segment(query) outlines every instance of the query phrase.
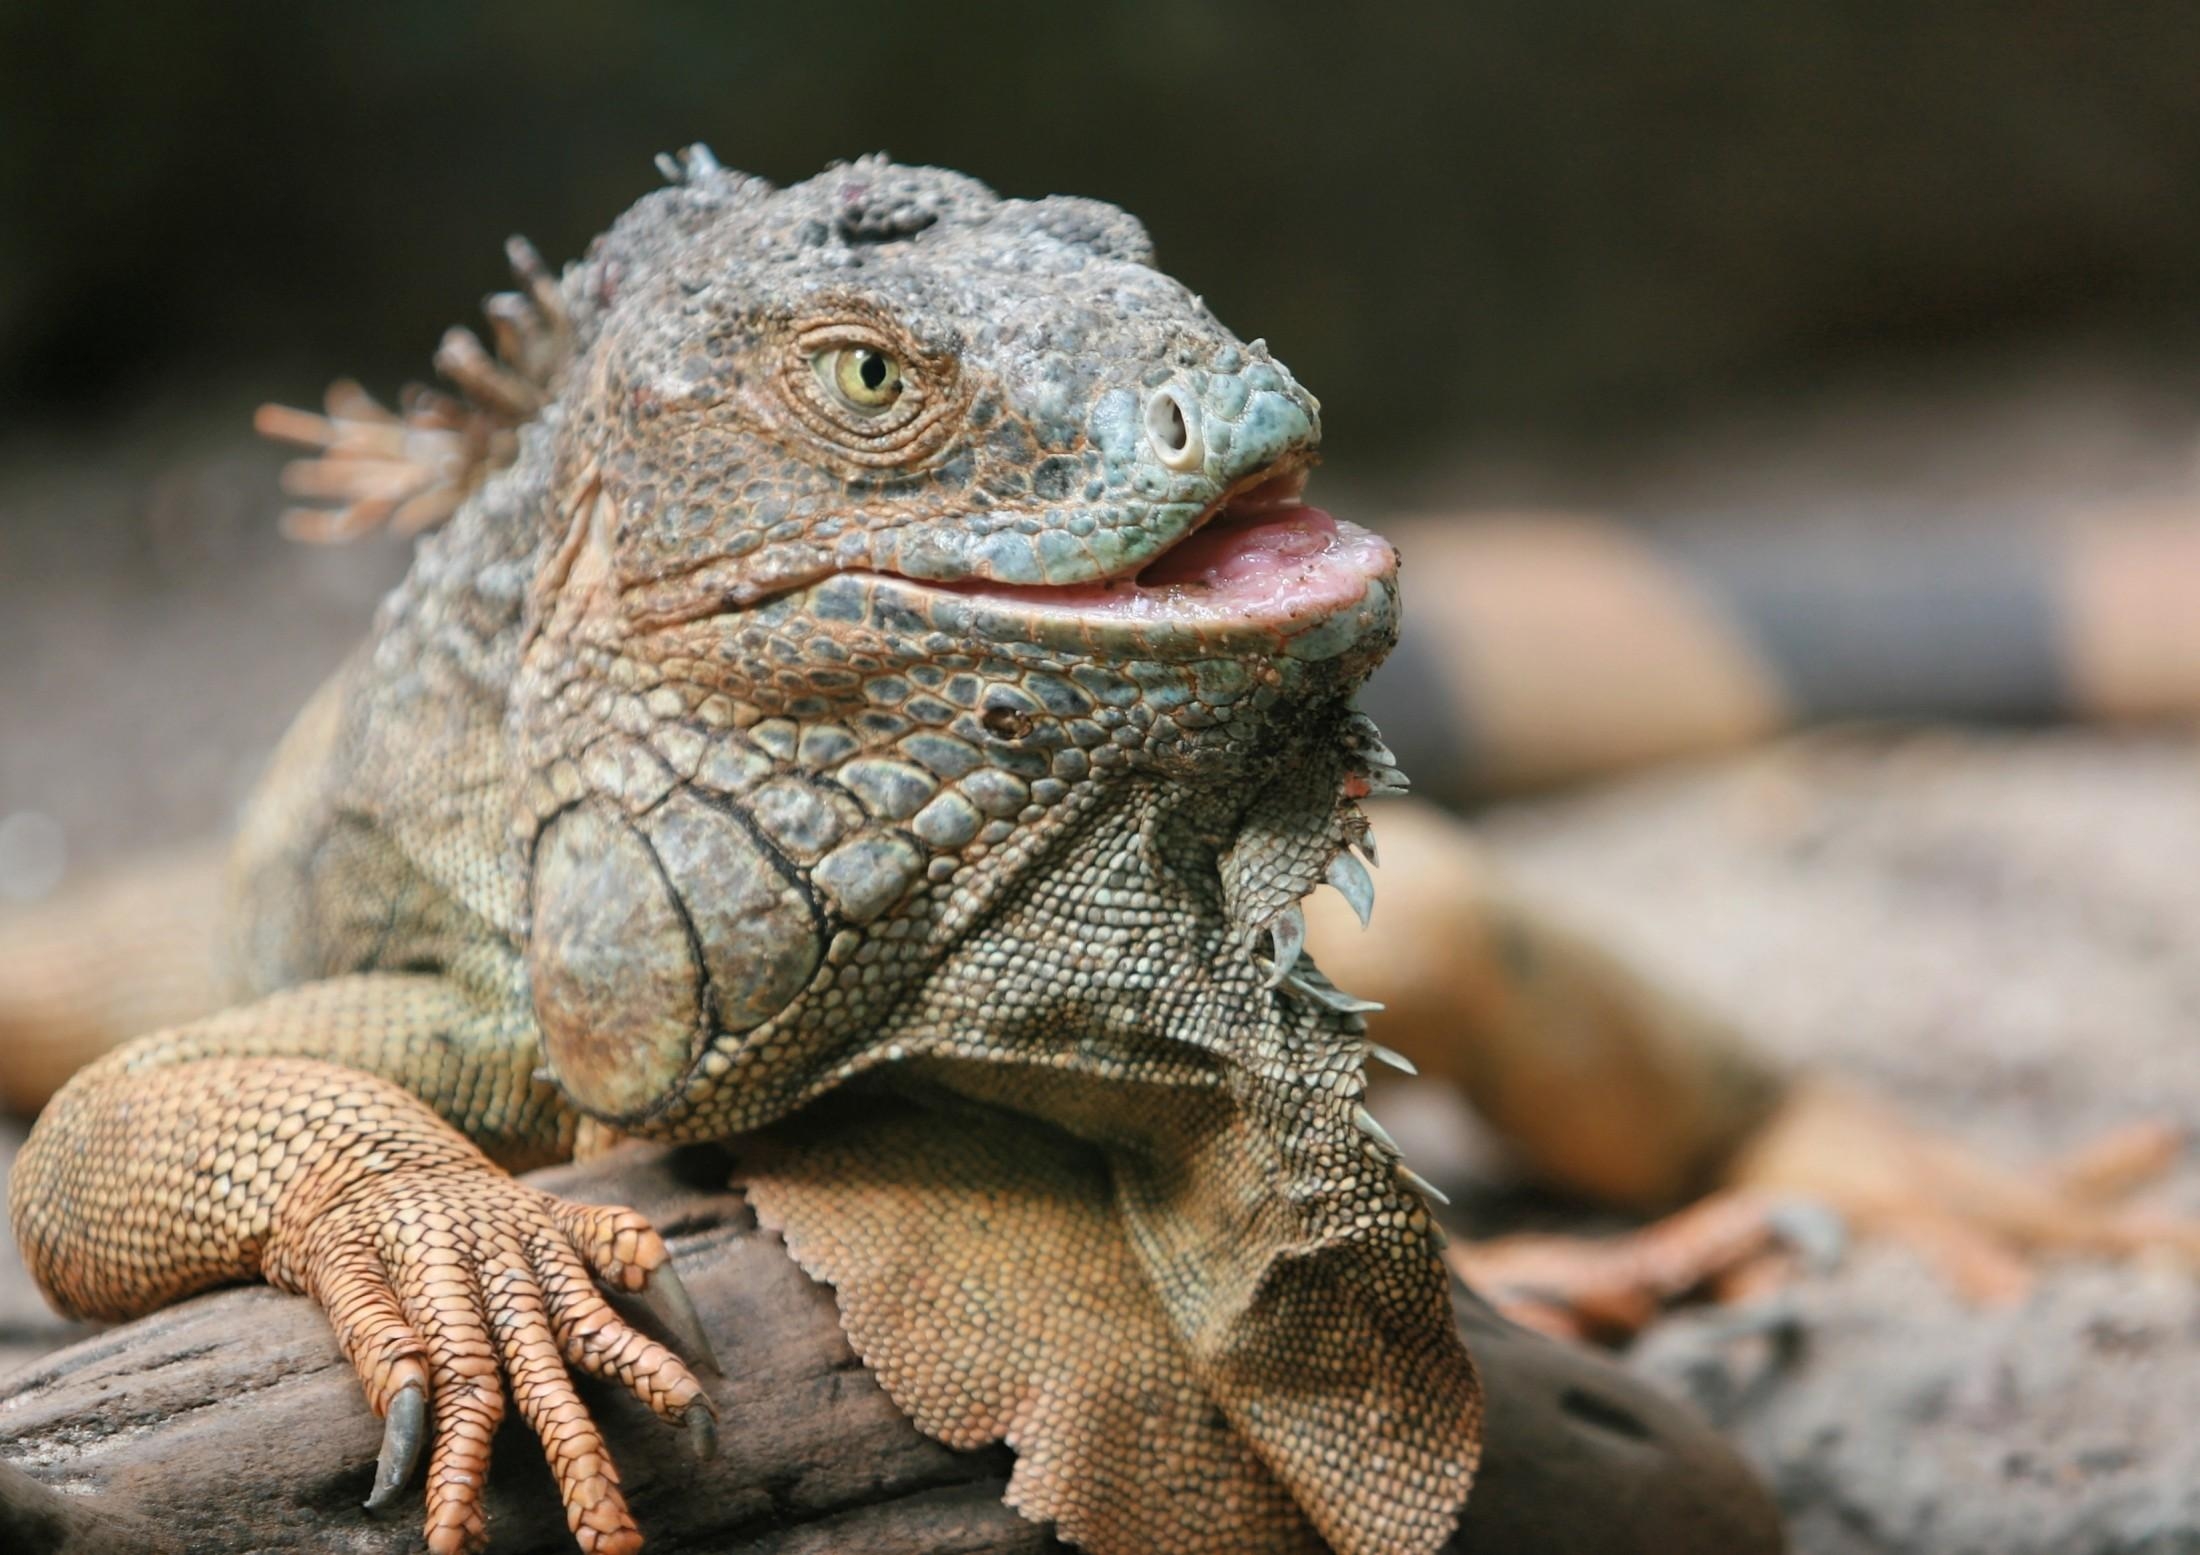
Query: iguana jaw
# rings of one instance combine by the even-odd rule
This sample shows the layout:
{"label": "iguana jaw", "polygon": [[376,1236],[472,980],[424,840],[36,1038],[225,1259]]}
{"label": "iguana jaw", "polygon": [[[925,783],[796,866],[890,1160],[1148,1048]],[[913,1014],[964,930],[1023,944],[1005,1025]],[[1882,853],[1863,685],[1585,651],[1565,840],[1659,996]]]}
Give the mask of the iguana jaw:
{"label": "iguana jaw", "polygon": [[1323,659],[1395,627],[1397,555],[1381,536],[1302,502],[1306,469],[1296,464],[1243,481],[1166,548],[1127,572],[1056,584],[1013,584],[980,577],[935,582],[882,571],[851,569],[815,587],[863,589],[872,610],[909,612],[946,629],[966,631],[991,642],[1029,642],[1100,659],[1154,658],[1164,661],[1221,653],[1281,654]]}

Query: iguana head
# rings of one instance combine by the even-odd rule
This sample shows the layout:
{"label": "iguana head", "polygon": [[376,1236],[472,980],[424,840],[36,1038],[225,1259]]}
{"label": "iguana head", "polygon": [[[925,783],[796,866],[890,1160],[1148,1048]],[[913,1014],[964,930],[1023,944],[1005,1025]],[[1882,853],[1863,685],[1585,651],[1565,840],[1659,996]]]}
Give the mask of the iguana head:
{"label": "iguana head", "polygon": [[[813,721],[908,703],[907,669],[959,654],[983,684],[919,719],[989,749],[1012,747],[1036,779],[1063,748],[1181,757],[1230,740],[1199,733],[1228,721],[1247,734],[1245,700],[1340,695],[1369,669],[1395,629],[1394,556],[1386,543],[1300,500],[1319,437],[1318,405],[1261,342],[1241,343],[1183,285],[1155,269],[1144,230],[1121,211],[1082,199],[1002,200],[966,176],[872,160],[778,191],[707,163],[629,212],[583,266],[577,373],[587,379],[558,435],[587,592],[560,576],[545,616],[628,651],[708,661],[715,688],[758,713]],[[1134,742],[1094,719],[1101,682],[1121,713],[1158,721]],[[1035,686],[976,665],[986,654],[1044,670]],[[1250,675],[1205,687],[1187,667],[1220,660]]]}
{"label": "iguana head", "polygon": [[[1355,831],[1349,798],[1395,775],[1347,698],[1395,639],[1395,555],[1386,542],[1302,502],[1319,435],[1318,405],[1261,343],[1239,341],[1184,286],[1155,269],[1143,229],[1114,208],[1080,199],[1004,200],[963,175],[865,160],[779,191],[690,153],[674,185],[643,200],[536,302],[558,333],[515,464],[457,523],[524,509],[533,541],[520,666],[509,699],[532,990],[555,1072],[591,1111],[630,1121],[668,1105],[672,1081],[709,1091],[713,1062],[763,1063],[829,1028],[853,1041],[878,1027],[878,1000],[937,966],[980,908],[1113,792],[1203,793],[1195,833],[1247,952],[1265,929],[1279,963],[1296,953],[1287,910]],[[1240,826],[1283,838],[1308,808],[1303,847],[1215,862]]]}

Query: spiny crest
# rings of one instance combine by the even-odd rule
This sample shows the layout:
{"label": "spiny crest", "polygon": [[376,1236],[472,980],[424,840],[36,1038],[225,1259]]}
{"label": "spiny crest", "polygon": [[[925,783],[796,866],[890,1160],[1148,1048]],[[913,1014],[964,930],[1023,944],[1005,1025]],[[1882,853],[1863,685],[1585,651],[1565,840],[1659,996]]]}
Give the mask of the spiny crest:
{"label": "spiny crest", "polygon": [[[1337,990],[1303,955],[1308,928],[1300,900],[1324,882],[1340,892],[1366,928],[1374,907],[1374,883],[1360,857],[1376,862],[1374,835],[1359,802],[1364,798],[1404,793],[1407,781],[1371,720],[1356,710],[1344,717],[1336,750],[1324,761],[1308,762],[1255,803],[1225,859],[1222,876],[1227,905],[1246,955],[1258,964],[1257,946],[1265,935],[1269,948],[1264,982],[1296,999],[1344,1014],[1363,1014],[1382,1007]],[[1306,824],[1313,814],[1324,817],[1318,826]]]}
{"label": "spiny crest", "polygon": [[482,306],[494,343],[493,353],[473,331],[454,325],[440,342],[433,363],[457,395],[414,383],[403,390],[394,413],[348,378],[329,386],[322,415],[273,404],[260,407],[253,424],[261,435],[315,450],[285,467],[284,492],[312,504],[289,508],[281,517],[286,536],[311,543],[342,543],[384,526],[408,537],[447,519],[475,489],[516,457],[519,430],[552,396],[555,378],[571,355],[573,323],[558,279],[524,237],[507,242],[507,254],[519,289],[490,296]]}
{"label": "spiny crest", "polygon": [[[881,153],[828,167],[825,178],[839,178],[831,224],[834,235],[845,244],[888,242],[913,236],[939,221],[940,170],[900,168]],[[656,167],[673,187],[693,190],[723,190],[742,197],[775,192],[767,181],[725,169],[706,144],[696,143],[674,154],[659,154]],[[980,193],[985,202],[998,203],[990,191],[961,175],[948,175],[955,184]]]}
{"label": "spiny crest", "polygon": [[[703,215],[777,196],[778,218],[765,228],[777,242],[808,250],[837,250],[844,254],[915,239],[930,233],[988,228],[1025,231],[1093,256],[1153,266],[1153,245],[1143,225],[1131,214],[1099,200],[1057,195],[1031,200],[1005,198],[980,180],[950,169],[899,164],[882,152],[831,164],[816,177],[781,190],[765,179],[725,168],[705,146],[698,144],[657,158],[657,166],[686,210]],[[637,216],[653,202],[646,201],[629,216]]]}
{"label": "spiny crest", "polygon": [[703,183],[721,174],[725,170],[707,144],[697,142],[676,153],[659,153],[655,158],[655,166],[668,183],[676,186]]}

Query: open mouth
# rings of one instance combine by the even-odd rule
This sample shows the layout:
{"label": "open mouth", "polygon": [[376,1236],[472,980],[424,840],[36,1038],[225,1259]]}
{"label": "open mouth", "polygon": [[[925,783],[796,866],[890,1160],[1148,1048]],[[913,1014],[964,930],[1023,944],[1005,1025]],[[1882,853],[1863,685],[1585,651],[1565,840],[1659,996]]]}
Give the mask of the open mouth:
{"label": "open mouth", "polygon": [[1047,613],[1092,622],[1139,622],[1234,625],[1281,630],[1329,616],[1363,598],[1370,584],[1395,570],[1396,553],[1382,537],[1302,502],[1307,471],[1302,467],[1265,477],[1225,498],[1196,528],[1133,574],[1067,585],[1013,585],[978,579],[932,585],[955,593],[1039,608]]}
{"label": "open mouth", "polygon": [[839,620],[887,611],[897,630],[924,629],[989,642],[1030,644],[1078,655],[1186,660],[1243,651],[1320,662],[1362,646],[1380,650],[1396,632],[1398,554],[1382,537],[1303,502],[1306,462],[1298,460],[1261,471],[1236,484],[1162,551],[1119,573],[1054,584],[1013,583],[982,577],[927,578],[891,564],[837,568],[750,592],[693,589],[651,619],[659,627],[754,609],[762,599],[803,601],[795,607]]}

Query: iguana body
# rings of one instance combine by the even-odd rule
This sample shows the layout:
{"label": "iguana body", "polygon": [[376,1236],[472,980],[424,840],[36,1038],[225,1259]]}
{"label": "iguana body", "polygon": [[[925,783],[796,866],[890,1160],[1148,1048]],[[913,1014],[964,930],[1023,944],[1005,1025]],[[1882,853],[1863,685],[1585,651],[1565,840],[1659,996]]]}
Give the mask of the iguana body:
{"label": "iguana body", "polygon": [[707,1403],[685,1367],[604,1309],[589,1273],[639,1289],[664,1262],[661,1243],[633,1218],[559,1205],[491,1168],[551,1160],[609,1134],[740,1141],[750,1195],[808,1268],[834,1283],[855,1345],[918,1424],[949,1442],[1013,1441],[1016,1504],[1092,1550],[1434,1549],[1473,1481],[1480,1405],[1421,1192],[1362,1108],[1364,1020],[1302,957],[1298,900],[1327,878],[1362,894],[1360,798],[1398,780],[1349,696],[1395,637],[1395,555],[1296,500],[1319,433],[1315,403],[1259,345],[1244,346],[1151,263],[1135,222],[1087,201],[1004,202],[960,176],[867,161],[782,192],[691,158],[679,185],[644,200],[562,279],[503,312],[505,366],[471,363],[476,398],[518,431],[509,457],[430,535],[367,645],[300,719],[245,830],[240,963],[259,1000],[129,1045],[59,1095],[18,1163],[10,1206],[34,1271],[66,1310],[120,1318],[217,1282],[257,1276],[319,1298],[393,1429],[384,1492],[394,1489],[424,1401],[435,1421],[427,1516],[434,1549],[481,1543],[478,1485],[506,1377],[545,1445],[585,1547],[631,1548],[636,1534],[559,1356],[620,1380],[700,1432]]}

